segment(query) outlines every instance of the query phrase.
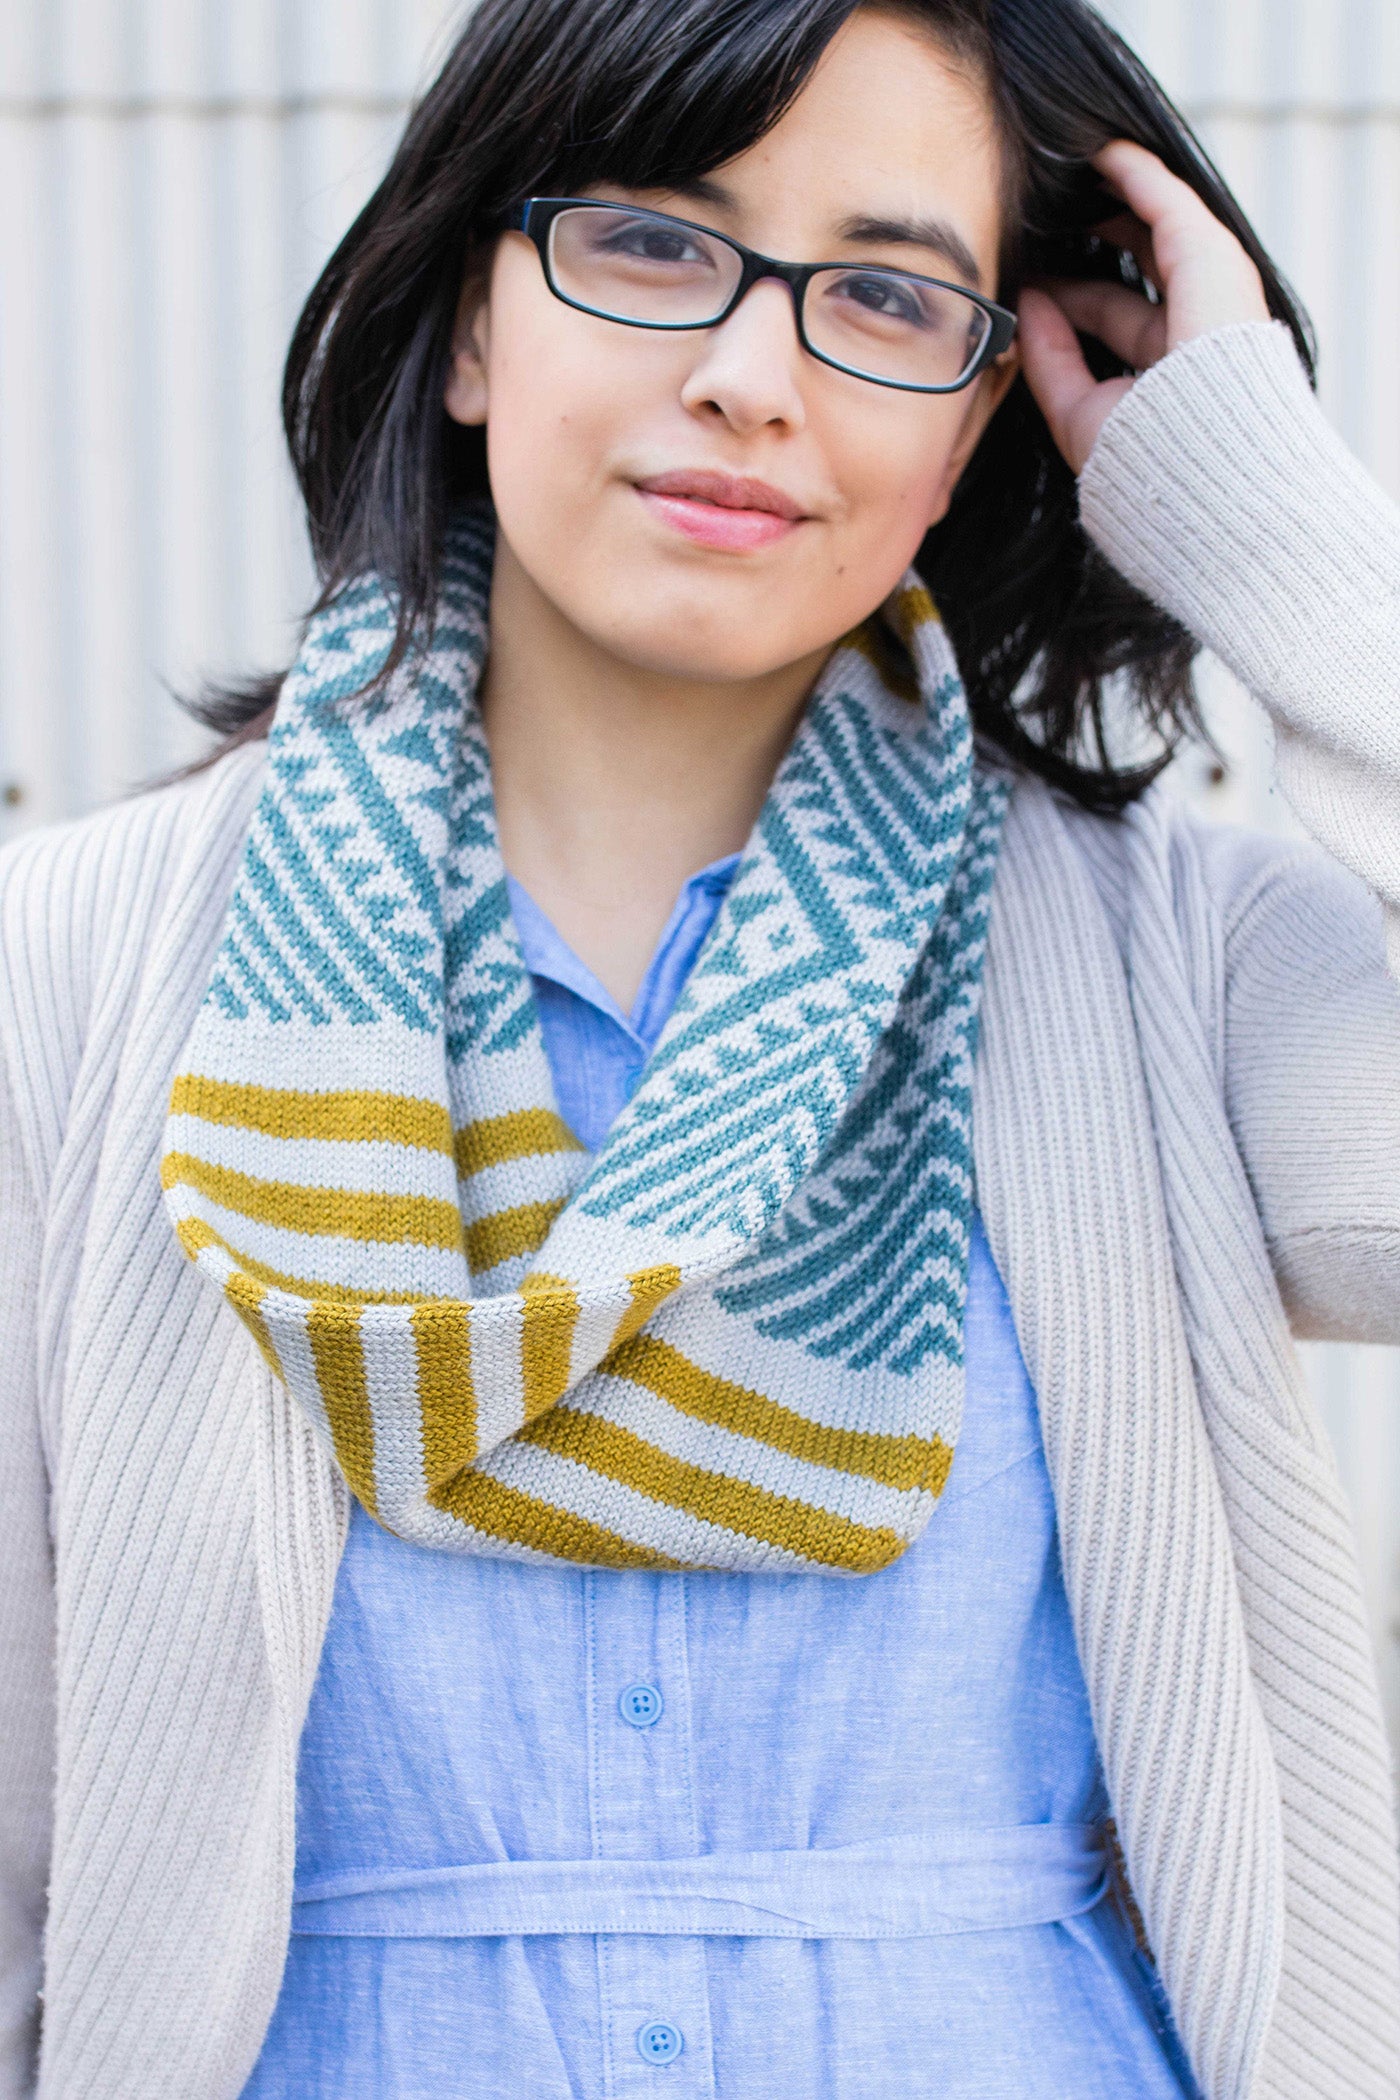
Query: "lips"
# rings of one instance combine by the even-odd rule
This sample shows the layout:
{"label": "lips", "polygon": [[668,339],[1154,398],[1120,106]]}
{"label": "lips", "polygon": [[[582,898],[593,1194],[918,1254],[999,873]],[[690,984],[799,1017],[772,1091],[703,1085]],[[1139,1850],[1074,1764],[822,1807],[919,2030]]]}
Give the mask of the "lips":
{"label": "lips", "polygon": [[756,478],[730,475],[719,471],[683,469],[648,477],[637,484],[642,493],[691,501],[733,511],[758,511],[792,522],[799,522],[806,514],[801,505],[784,492]]}
{"label": "lips", "polygon": [[689,541],[719,552],[740,553],[758,551],[787,537],[809,515],[795,499],[761,480],[709,470],[681,469],[645,478],[635,484],[640,496],[658,522],[683,534]]}

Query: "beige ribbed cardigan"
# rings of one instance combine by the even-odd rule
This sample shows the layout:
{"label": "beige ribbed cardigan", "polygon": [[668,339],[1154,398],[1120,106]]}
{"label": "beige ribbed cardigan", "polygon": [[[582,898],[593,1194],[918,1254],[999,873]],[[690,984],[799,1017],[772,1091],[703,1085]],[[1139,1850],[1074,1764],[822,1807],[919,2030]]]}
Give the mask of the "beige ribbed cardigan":
{"label": "beige ribbed cardigan", "polygon": [[[1288,1331],[1400,1341],[1400,996],[1386,969],[1383,924],[1400,920],[1400,517],[1328,432],[1281,330],[1252,325],[1188,344],[1148,375],[1110,420],[1081,482],[1085,523],[1112,560],[1228,658],[1275,716],[1281,784],[1332,860],[1312,848],[1199,829],[1156,792],[1120,821],[1085,816],[1029,779],[1017,787],[998,879],[976,1095],[979,1196],[1039,1399],[1074,1622],[1130,1878],[1208,2100],[1393,2100],[1400,2091],[1400,1963],[1389,1771],[1345,1510],[1325,1440],[1299,1380]],[[278,1992],[290,1917],[295,1756],[344,1540],[346,1492],[307,1424],[173,1243],[156,1173],[169,1080],[203,990],[263,762],[249,749],[191,781],[9,850],[0,881],[0,1554],[0,2100],[38,2091],[52,2100],[236,2100]]]}

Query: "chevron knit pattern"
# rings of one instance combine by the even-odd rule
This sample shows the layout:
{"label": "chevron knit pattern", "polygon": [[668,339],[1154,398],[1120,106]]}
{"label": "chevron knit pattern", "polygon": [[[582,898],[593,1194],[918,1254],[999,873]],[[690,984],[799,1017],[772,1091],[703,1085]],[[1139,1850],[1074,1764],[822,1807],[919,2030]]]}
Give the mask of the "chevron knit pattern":
{"label": "chevron knit pattern", "polygon": [[911,574],[874,624],[839,648],[813,698],[713,931],[631,1105],[591,1160],[559,1117],[530,985],[510,916],[475,686],[484,659],[492,526],[479,512],[454,527],[432,641],[370,702],[356,698],[385,659],[394,605],[370,578],[315,620],[283,697],[215,971],[173,1090],[162,1179],[183,1248],[251,1328],[270,1366],[330,1439],[354,1493],[394,1533],[436,1548],[627,1566],[868,1572],[888,1564],[922,1531],[943,1488],[959,1426],[971,1176],[971,1082],[980,976],[1005,790],[976,773],[965,696],[936,610]]}

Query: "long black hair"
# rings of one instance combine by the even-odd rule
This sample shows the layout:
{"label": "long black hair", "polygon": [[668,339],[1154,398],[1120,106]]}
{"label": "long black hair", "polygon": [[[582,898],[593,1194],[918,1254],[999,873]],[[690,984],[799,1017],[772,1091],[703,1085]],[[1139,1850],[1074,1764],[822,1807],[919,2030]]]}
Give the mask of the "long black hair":
{"label": "long black hair", "polygon": [[[413,111],[387,173],[327,263],[302,312],[291,343],[281,398],[286,435],[306,510],[323,602],[370,566],[393,584],[401,610],[396,662],[430,621],[445,521],[454,503],[488,489],[483,432],[450,421],[441,398],[463,277],[485,267],[506,213],[525,194],[576,194],[604,180],[635,188],[666,187],[710,170],[750,147],[779,119],[859,0],[479,0],[436,79]],[[1002,750],[1095,808],[1117,808],[1141,791],[1196,721],[1191,674],[1196,645],[1180,626],[1128,586],[1092,547],[1078,524],[1075,484],[1023,379],[1018,377],[963,476],[947,516],[928,533],[917,559],[955,642],[978,730]],[[1135,265],[1091,233],[1112,209],[1088,161],[1110,138],[1131,138],[1157,154],[1241,240],[1261,271],[1271,312],[1288,324],[1311,376],[1315,354],[1307,320],[1204,150],[1141,63],[1084,0],[901,0],[887,10],[921,23],[985,80],[999,121],[1008,203],[998,297],[1011,301],[1027,273],[1135,275]],[[235,742],[264,732],[281,677],[209,690],[194,712]],[[1137,747],[1115,758],[1114,697]],[[1099,344],[1087,345],[1100,376],[1123,370]]]}

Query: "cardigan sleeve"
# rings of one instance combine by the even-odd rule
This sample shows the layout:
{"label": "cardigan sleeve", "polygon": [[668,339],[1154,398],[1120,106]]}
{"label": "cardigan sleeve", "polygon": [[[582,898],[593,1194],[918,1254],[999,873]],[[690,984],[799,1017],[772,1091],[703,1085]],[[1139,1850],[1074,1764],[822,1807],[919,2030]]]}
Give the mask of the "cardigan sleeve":
{"label": "cardigan sleeve", "polygon": [[36,1326],[41,1250],[41,1212],[24,1152],[9,1077],[0,1058],[0,1452],[0,1848],[0,2100],[20,2100],[34,2090],[45,1901],[50,1849],[54,1746],[54,1596],[48,1513],[48,1482],[39,1424]]}
{"label": "cardigan sleeve", "polygon": [[1400,988],[1386,971],[1381,911],[1361,882],[1308,845],[1201,823],[1191,829],[1220,926],[1223,999],[1218,1018],[1225,1108],[1251,1185],[1293,1331],[1301,1337],[1400,1344]]}
{"label": "cardigan sleeve", "polygon": [[1224,328],[1181,346],[1140,379],[1105,424],[1079,484],[1084,528],[1118,569],[1220,656],[1269,712],[1274,726],[1278,785],[1314,839],[1366,883],[1385,908],[1390,968],[1400,972],[1400,513],[1323,418],[1283,324],[1250,323]]}
{"label": "cardigan sleeve", "polygon": [[1341,444],[1316,405],[1286,329],[1275,323],[1224,328],[1181,347],[1143,377],[1107,421],[1080,483],[1084,526],[1117,567],[1221,657],[1272,715],[1278,784],[1327,857],[1310,847],[1202,825],[1195,832],[1219,922],[1223,983],[1221,1084],[1294,1330],[1307,1336],[1400,1343],[1400,899],[1400,512]]}

